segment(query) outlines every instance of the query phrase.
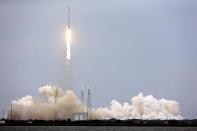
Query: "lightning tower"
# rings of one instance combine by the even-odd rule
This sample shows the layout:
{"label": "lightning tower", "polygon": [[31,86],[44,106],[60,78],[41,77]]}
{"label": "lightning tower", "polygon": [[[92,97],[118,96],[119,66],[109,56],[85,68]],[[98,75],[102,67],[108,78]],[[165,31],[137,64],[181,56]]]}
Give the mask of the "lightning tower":
{"label": "lightning tower", "polygon": [[81,85],[82,83],[81,88],[81,103],[84,104],[84,84],[85,84],[83,80],[82,82]]}
{"label": "lightning tower", "polygon": [[11,102],[11,112],[10,110],[11,116],[11,120],[13,120],[13,111],[12,113],[13,109],[12,104]]}
{"label": "lightning tower", "polygon": [[88,85],[86,85],[88,89],[87,103],[87,119],[90,120],[91,120],[91,91],[88,84],[89,84],[89,79],[86,84]]}

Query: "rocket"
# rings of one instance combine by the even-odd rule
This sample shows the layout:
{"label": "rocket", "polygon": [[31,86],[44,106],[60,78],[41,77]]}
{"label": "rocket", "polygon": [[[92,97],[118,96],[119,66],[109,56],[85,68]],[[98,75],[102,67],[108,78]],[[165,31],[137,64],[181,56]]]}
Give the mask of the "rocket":
{"label": "rocket", "polygon": [[67,11],[68,15],[67,13],[68,17],[67,21],[68,19],[67,23],[66,34],[66,56],[67,60],[70,60],[71,58],[71,44],[70,46],[71,42],[71,35],[70,20],[70,6],[67,7]]}
{"label": "rocket", "polygon": [[69,30],[70,28],[70,6],[67,7],[67,11],[68,15],[67,13],[68,17],[68,23],[66,24],[68,24],[67,27]]}

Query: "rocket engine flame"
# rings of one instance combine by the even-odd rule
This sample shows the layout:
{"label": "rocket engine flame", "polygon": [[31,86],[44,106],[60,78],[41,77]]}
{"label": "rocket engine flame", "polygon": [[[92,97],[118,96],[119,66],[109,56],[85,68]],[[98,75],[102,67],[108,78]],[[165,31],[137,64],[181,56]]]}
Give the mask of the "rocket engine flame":
{"label": "rocket engine flame", "polygon": [[69,60],[71,59],[71,44],[70,46],[71,42],[71,29],[67,27],[66,32],[66,59]]}

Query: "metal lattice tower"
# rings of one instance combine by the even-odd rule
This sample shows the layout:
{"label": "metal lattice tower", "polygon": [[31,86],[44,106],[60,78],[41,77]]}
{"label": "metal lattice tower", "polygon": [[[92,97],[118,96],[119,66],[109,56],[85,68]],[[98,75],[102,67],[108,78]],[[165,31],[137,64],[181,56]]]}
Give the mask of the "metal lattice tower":
{"label": "metal lattice tower", "polygon": [[5,111],[3,107],[2,115],[2,119],[4,119],[5,113]]}
{"label": "metal lattice tower", "polygon": [[11,112],[10,110],[11,114],[11,119],[12,121],[12,116],[13,118],[12,114],[13,116],[12,111],[12,103],[11,105]]}
{"label": "metal lattice tower", "polygon": [[88,89],[88,93],[87,102],[87,119],[90,119],[91,121],[91,93],[90,89]]}
{"label": "metal lattice tower", "polygon": [[57,101],[58,89],[56,87],[55,92],[55,103],[56,105]]}
{"label": "metal lattice tower", "polygon": [[82,81],[82,84],[81,87],[82,85],[81,90],[81,103],[84,104],[84,81]]}

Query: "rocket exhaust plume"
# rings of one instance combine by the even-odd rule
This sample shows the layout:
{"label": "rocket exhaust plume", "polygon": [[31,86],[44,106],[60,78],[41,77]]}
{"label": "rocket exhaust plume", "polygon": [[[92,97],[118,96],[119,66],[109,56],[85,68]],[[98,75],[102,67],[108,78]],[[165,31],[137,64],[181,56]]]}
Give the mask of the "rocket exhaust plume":
{"label": "rocket exhaust plume", "polygon": [[70,46],[71,42],[71,28],[70,30],[67,26],[66,33],[66,59],[69,60],[71,59],[71,50],[70,52],[71,48],[71,44]]}
{"label": "rocket exhaust plume", "polygon": [[[13,100],[11,103],[12,107],[8,112],[7,118],[11,120],[11,114],[13,120],[26,120],[30,119],[35,120],[64,120],[73,117],[73,113],[82,112],[86,112],[87,108],[77,97],[73,91],[71,90],[64,91],[60,88],[53,86],[47,85],[39,88],[38,90],[42,97],[38,100],[33,98],[32,96],[28,95],[17,100]],[[178,102],[171,100],[162,99],[158,100],[151,95],[145,96],[140,92],[138,95],[131,98],[131,102],[126,102],[122,104],[115,100],[112,100],[111,105],[107,107],[96,108],[92,108],[90,113],[91,119],[109,119],[114,118],[122,120],[127,119],[163,119],[161,120],[168,119],[183,119],[180,113],[180,110]]]}
{"label": "rocket exhaust plume", "polygon": [[69,60],[71,59],[71,44],[70,46],[71,42],[71,34],[70,21],[70,8],[68,5],[68,21],[66,29],[66,33],[65,31],[66,35],[66,59]]}

